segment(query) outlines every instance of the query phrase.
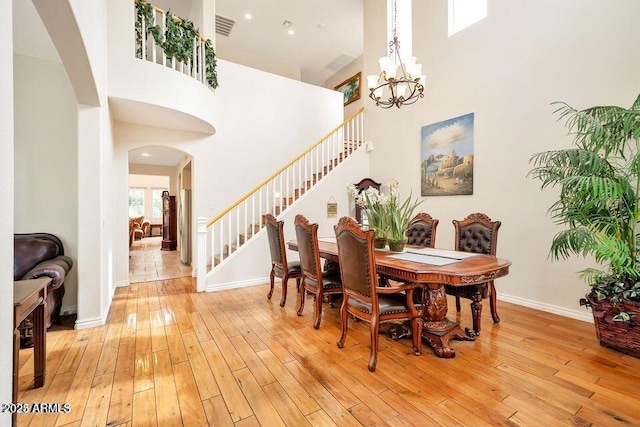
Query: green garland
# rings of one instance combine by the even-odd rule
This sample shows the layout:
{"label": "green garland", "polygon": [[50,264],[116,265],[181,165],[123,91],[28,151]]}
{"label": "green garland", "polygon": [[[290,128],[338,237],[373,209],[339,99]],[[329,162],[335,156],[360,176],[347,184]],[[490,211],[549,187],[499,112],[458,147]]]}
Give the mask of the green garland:
{"label": "green garland", "polygon": [[135,23],[136,39],[136,53],[138,57],[142,57],[142,23],[144,19],[146,34],[152,35],[157,45],[162,46],[164,42],[162,33],[159,25],[154,25],[154,11],[151,4],[143,1],[136,0],[136,7],[137,18]]}
{"label": "green garland", "polygon": [[168,10],[166,18],[166,23],[165,40],[162,46],[168,59],[175,58],[179,61],[186,63],[193,55],[193,51],[195,43],[195,39],[197,32],[192,22],[187,20],[179,20]]}
{"label": "green garland", "polygon": [[210,87],[214,88],[214,89],[218,87],[217,73],[216,69],[217,65],[216,55],[211,40],[207,39],[205,43],[205,57],[206,73],[207,81]]}
{"label": "green garland", "polygon": [[[140,0],[135,0],[137,17],[135,25],[136,39],[136,55],[142,58],[142,22],[144,22],[146,33],[152,35],[156,44],[162,48],[168,60],[173,58],[184,63],[193,58],[195,39],[198,33],[192,21],[180,19],[167,10],[165,34],[163,34],[159,25],[154,24],[154,10],[150,3]],[[205,43],[205,55],[206,77],[208,85],[214,89],[218,87],[216,66],[217,67],[216,55],[211,40],[207,39]]]}

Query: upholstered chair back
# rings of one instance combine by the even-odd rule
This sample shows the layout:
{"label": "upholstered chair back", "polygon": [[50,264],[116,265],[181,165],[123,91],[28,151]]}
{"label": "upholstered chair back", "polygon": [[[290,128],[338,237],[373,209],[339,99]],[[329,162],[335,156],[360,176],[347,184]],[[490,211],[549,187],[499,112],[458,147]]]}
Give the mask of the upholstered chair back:
{"label": "upholstered chair back", "polygon": [[306,275],[310,277],[317,282],[322,277],[322,273],[319,254],[317,235],[318,224],[311,224],[304,216],[299,214],[295,218],[294,223],[299,254],[301,270]]}
{"label": "upholstered chair back", "polygon": [[453,220],[456,234],[455,241],[455,249],[461,251],[494,255],[496,254],[497,246],[498,230],[501,224],[501,221],[493,221],[486,215],[482,213],[471,213],[463,221]]}
{"label": "upholstered chair back", "polygon": [[427,213],[422,212],[416,215],[411,221],[406,233],[408,244],[432,248],[435,247],[436,228],[439,222],[439,219],[434,219]]}
{"label": "upholstered chair back", "polygon": [[281,269],[285,267],[287,263],[286,256],[286,252],[284,240],[284,221],[278,221],[275,217],[270,214],[266,214],[266,225],[269,243],[271,258],[273,265]]}
{"label": "upholstered chair back", "polygon": [[375,294],[373,290],[377,282],[373,244],[375,230],[363,230],[357,222],[352,219],[344,216],[335,227],[341,275],[343,287],[345,291],[362,296],[365,300],[370,300]]}

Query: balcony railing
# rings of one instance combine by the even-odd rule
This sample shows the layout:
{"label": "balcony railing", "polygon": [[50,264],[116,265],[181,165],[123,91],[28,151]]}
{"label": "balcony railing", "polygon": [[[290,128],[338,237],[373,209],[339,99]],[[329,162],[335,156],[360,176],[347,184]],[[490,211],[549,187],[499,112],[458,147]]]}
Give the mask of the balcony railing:
{"label": "balcony railing", "polygon": [[162,65],[187,75],[212,88],[217,88],[216,58],[212,42],[199,35],[192,22],[176,16],[167,11],[140,0],[135,0],[135,22],[136,58]]}

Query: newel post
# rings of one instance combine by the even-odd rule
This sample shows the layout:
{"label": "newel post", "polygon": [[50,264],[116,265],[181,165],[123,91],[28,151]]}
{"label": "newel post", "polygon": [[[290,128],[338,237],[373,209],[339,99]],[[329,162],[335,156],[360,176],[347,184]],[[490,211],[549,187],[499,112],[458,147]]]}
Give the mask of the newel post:
{"label": "newel post", "polygon": [[197,291],[201,292],[205,291],[206,283],[206,273],[207,259],[206,255],[207,251],[207,217],[197,217],[197,246],[198,254],[196,270],[197,282]]}

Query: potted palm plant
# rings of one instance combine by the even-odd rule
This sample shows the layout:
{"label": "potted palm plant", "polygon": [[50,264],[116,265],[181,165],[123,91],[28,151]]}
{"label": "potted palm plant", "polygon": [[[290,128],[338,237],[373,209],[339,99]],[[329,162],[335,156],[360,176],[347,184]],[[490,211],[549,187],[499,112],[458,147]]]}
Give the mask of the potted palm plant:
{"label": "potted palm plant", "polygon": [[555,260],[576,255],[592,257],[601,268],[589,268],[578,273],[591,286],[591,290],[580,303],[592,308],[599,343],[640,358],[640,326],[637,321],[640,310],[640,234],[638,226],[640,213],[640,95],[631,107],[601,106],[578,110],[564,103],[556,103],[559,120],[564,120],[573,140],[572,148],[537,153],[530,158],[533,167],[528,176],[541,181],[541,188],[557,187],[560,192],[557,201],[548,209],[552,218],[565,228],[554,236],[550,250],[550,257]]}

